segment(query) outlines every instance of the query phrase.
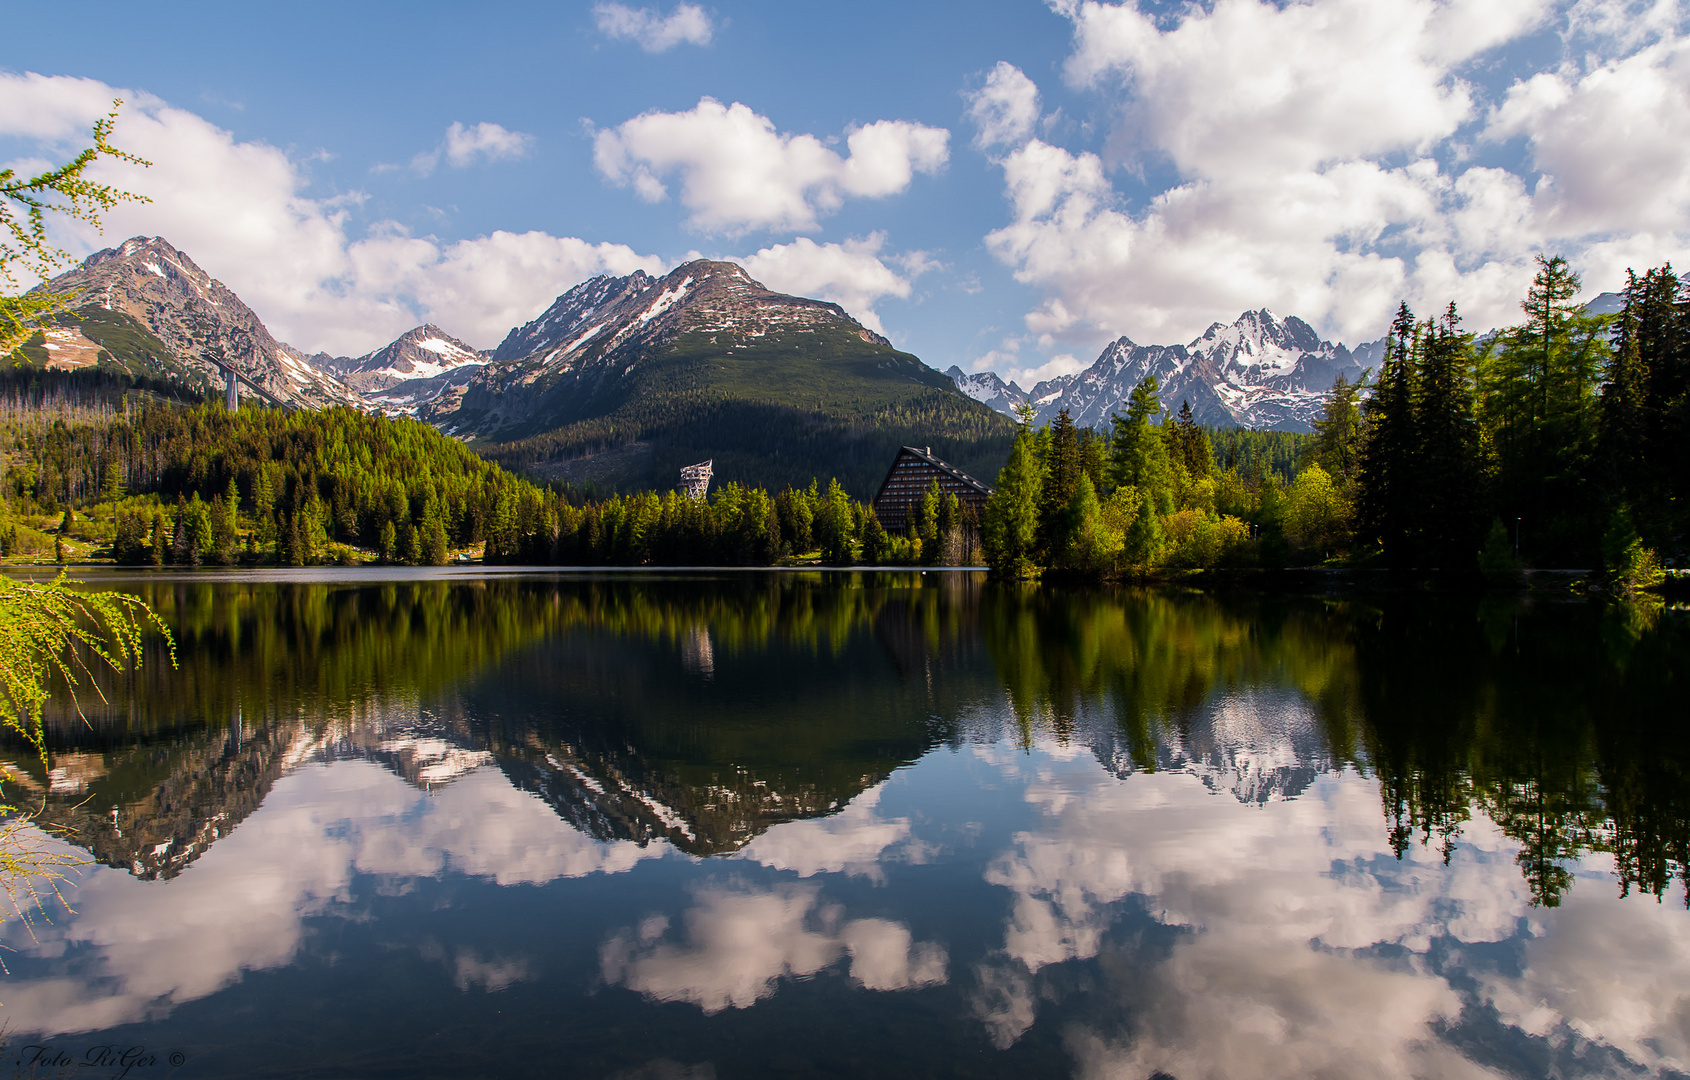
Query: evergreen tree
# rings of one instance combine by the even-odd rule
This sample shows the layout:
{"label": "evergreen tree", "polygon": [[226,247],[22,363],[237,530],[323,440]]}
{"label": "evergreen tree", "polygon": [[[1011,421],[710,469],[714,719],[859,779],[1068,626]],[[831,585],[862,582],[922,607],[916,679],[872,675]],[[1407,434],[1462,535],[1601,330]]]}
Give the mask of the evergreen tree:
{"label": "evergreen tree", "polygon": [[1589,481],[1598,425],[1597,386],[1608,352],[1606,318],[1587,316],[1572,300],[1581,282],[1562,259],[1538,257],[1538,271],[1522,305],[1527,321],[1495,338],[1481,358],[1479,413],[1483,436],[1493,456],[1495,507],[1503,517],[1524,519],[1526,542],[1539,555],[1572,562],[1593,556],[1596,508]]}
{"label": "evergreen tree", "polygon": [[1345,490],[1351,485],[1359,474],[1362,421],[1359,398],[1366,381],[1365,375],[1351,384],[1341,372],[1337,377],[1324,402],[1321,416],[1313,421],[1315,439],[1308,454]]}
{"label": "evergreen tree", "polygon": [[1213,452],[1207,432],[1196,423],[1188,401],[1183,400],[1175,426],[1177,433],[1178,460],[1191,482],[1199,482],[1210,477],[1213,467]]}
{"label": "evergreen tree", "polygon": [[1601,392],[1598,454],[1600,479],[1615,509],[1627,509],[1643,534],[1659,544],[1682,530],[1686,520],[1684,501],[1685,478],[1690,474],[1690,450],[1685,444],[1690,433],[1685,424],[1687,373],[1690,368],[1690,319],[1684,285],[1669,265],[1648,271],[1641,279],[1628,270],[1624,309],[1615,319],[1612,351]]}
{"label": "evergreen tree", "polygon": [[448,544],[443,518],[437,513],[426,517],[421,538],[421,549],[419,553],[419,562],[423,565],[438,566],[447,564]]}
{"label": "evergreen tree", "polygon": [[998,476],[994,493],[987,501],[984,513],[982,545],[984,556],[994,575],[1013,578],[1029,576],[1037,569],[1038,513],[1043,468],[1036,455],[1029,417],[1024,416],[1008,460]]}
{"label": "evergreen tree", "polygon": [[853,563],[854,521],[850,501],[837,479],[832,479],[821,505],[821,511],[815,516],[823,561],[829,565],[848,566]]}
{"label": "evergreen tree", "polygon": [[1054,562],[1066,541],[1068,526],[1066,512],[1076,493],[1083,470],[1078,434],[1068,410],[1063,408],[1048,426],[1039,501],[1039,548],[1046,562]]}
{"label": "evergreen tree", "polygon": [[1419,384],[1415,319],[1405,303],[1401,304],[1388,336],[1379,384],[1364,410],[1365,431],[1361,455],[1359,522],[1364,542],[1383,544],[1388,559],[1398,565],[1417,565],[1421,555],[1418,531],[1419,433],[1416,418]]}
{"label": "evergreen tree", "polygon": [[1172,513],[1173,507],[1171,466],[1165,441],[1155,423],[1161,411],[1157,382],[1154,376],[1147,376],[1135,386],[1129,399],[1127,416],[1115,414],[1112,418],[1111,456],[1114,482],[1117,487],[1134,487],[1157,514]]}
{"label": "evergreen tree", "polygon": [[1479,434],[1475,412],[1470,336],[1459,332],[1460,320],[1453,301],[1437,324],[1427,323],[1420,336],[1421,391],[1416,423],[1420,438],[1419,531],[1424,543],[1423,555],[1431,564],[1448,569],[1467,569],[1475,558],[1481,519],[1480,501],[1483,479],[1479,462]]}
{"label": "evergreen tree", "polygon": [[889,548],[889,537],[884,528],[871,511],[865,522],[862,546],[862,560],[865,565],[879,566],[887,556]]}
{"label": "evergreen tree", "polygon": [[943,503],[943,494],[936,478],[924,493],[911,526],[916,536],[922,541],[924,561],[931,564],[940,554],[940,510]]}
{"label": "evergreen tree", "polygon": [[1064,515],[1068,526],[1059,565],[1073,572],[1095,578],[1109,572],[1123,549],[1123,537],[1108,525],[1090,475],[1082,473],[1074,495]]}
{"label": "evergreen tree", "polygon": [[163,565],[167,560],[169,544],[162,511],[155,511],[152,520],[148,553],[148,562],[155,566]]}
{"label": "evergreen tree", "polygon": [[[1650,286],[1656,271],[1650,271],[1641,282],[1629,268],[1623,296],[1624,305],[1613,327],[1613,350],[1602,390],[1598,450],[1603,482],[1615,501],[1628,505],[1638,501],[1646,481],[1636,473],[1647,454],[1649,372],[1643,343],[1646,314],[1650,314]],[[1675,295],[1679,289],[1675,280],[1670,287]]]}
{"label": "evergreen tree", "polygon": [[1160,516],[1157,512],[1153,499],[1146,497],[1139,497],[1137,513],[1124,539],[1124,556],[1133,566],[1148,567],[1156,562],[1161,553],[1163,542],[1163,535]]}

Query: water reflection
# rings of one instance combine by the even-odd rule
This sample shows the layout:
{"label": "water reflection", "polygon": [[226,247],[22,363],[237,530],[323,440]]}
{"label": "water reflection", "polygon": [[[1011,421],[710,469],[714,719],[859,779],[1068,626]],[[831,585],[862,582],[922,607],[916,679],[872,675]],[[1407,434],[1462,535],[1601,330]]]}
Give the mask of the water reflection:
{"label": "water reflection", "polygon": [[840,905],[822,903],[817,886],[787,885],[771,889],[701,889],[684,915],[682,941],[670,940],[668,919],[659,914],[613,936],[601,950],[602,971],[607,983],[623,985],[658,1001],[692,1003],[709,1015],[730,1007],[745,1008],[774,993],[779,979],[812,976],[847,955],[849,977],[857,986],[890,992],[946,983],[948,959],[943,945],[913,942],[909,929],[901,923],[878,918],[845,919]]}
{"label": "water reflection", "polygon": [[965,1054],[988,1074],[1174,1076],[1667,1075],[1690,1068],[1690,920],[1682,903],[1690,805],[1681,687],[1690,642],[1673,612],[1642,623],[1601,607],[1402,597],[1371,601],[999,589],[963,575],[743,575],[724,580],[553,577],[363,585],[158,583],[149,597],[177,626],[185,662],[180,686],[154,668],[90,721],[55,716],[50,770],[15,756],[8,769],[103,863],[74,891],[78,910],[29,937],[12,924],[4,1016],[19,1031],[183,1030],[180,1006],[297,1012],[256,975],[333,964],[321,993],[406,998],[374,1021],[398,1033],[495,994],[500,1043],[600,1046],[589,1076],[636,1068],[651,1057],[752,1073],[783,1023],[812,1033],[783,1052],[813,1064],[867,1053],[887,1071],[928,1074]]}

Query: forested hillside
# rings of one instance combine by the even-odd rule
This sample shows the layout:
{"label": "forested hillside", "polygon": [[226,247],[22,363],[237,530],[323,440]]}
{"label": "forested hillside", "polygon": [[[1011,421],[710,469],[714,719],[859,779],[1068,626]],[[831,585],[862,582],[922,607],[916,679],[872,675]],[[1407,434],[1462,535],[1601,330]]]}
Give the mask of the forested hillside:
{"label": "forested hillside", "polygon": [[[90,371],[70,373],[14,369],[0,376],[0,556],[76,560],[108,557],[129,564],[308,564],[329,561],[441,564],[455,551],[480,554],[489,562],[585,565],[769,564],[788,559],[915,561],[922,554],[919,538],[891,538],[874,528],[868,507],[849,497],[837,480],[772,492],[731,482],[718,486],[707,501],[696,502],[673,491],[589,499],[577,490],[539,486],[484,459],[424,423],[343,409],[289,412],[245,404],[233,415],[218,404],[181,404],[164,397],[152,383]],[[960,511],[953,501],[935,501],[927,518],[928,559],[966,552]]]}
{"label": "forested hillside", "polygon": [[541,434],[481,448],[489,458],[515,470],[637,490],[673,486],[682,466],[712,458],[719,479],[773,489],[806,483],[816,476],[836,476],[855,499],[871,499],[900,445],[925,445],[966,472],[988,479],[1003,465],[1014,430],[1013,421],[955,392],[949,381],[910,356],[865,342],[842,329],[824,328],[725,346],[705,334],[685,334],[673,346],[641,360],[619,388],[615,404],[601,415],[573,420]]}
{"label": "forested hillside", "polygon": [[1024,426],[987,508],[983,531],[987,558],[999,572],[1016,576],[1044,569],[1083,576],[1105,576],[1162,565],[1205,566],[1330,561],[1508,576],[1523,566],[1609,570],[1624,589],[1647,588],[1661,579],[1662,563],[1683,560],[1690,502],[1690,292],[1668,266],[1629,278],[1621,312],[1592,316],[1572,302],[1581,284],[1562,259],[1544,259],[1522,307],[1525,321],[1476,345],[1452,304],[1437,318],[1419,320],[1403,305],[1394,324],[1375,391],[1363,403],[1360,387],[1339,377],[1311,436],[1282,442],[1264,433],[1211,432],[1165,415],[1154,378],[1143,379],[1106,440],[1076,429],[1065,412],[1040,430]]}

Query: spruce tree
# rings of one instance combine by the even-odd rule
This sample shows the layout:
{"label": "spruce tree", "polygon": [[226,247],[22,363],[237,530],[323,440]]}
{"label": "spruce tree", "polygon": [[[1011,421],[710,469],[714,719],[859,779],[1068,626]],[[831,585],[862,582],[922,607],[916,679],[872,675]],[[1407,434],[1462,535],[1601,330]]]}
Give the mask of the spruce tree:
{"label": "spruce tree", "polygon": [[1365,386],[1365,375],[1352,384],[1341,372],[1336,378],[1323,404],[1322,415],[1313,421],[1316,437],[1311,455],[1339,485],[1341,490],[1347,491],[1359,472],[1362,422],[1359,400],[1360,392]]}
{"label": "spruce tree", "polygon": [[1048,564],[1058,556],[1065,541],[1067,530],[1066,512],[1078,488],[1083,467],[1077,431],[1067,408],[1062,408],[1049,426],[1039,504],[1039,543],[1042,556]]}
{"label": "spruce tree", "polygon": [[1417,532],[1419,463],[1416,408],[1419,390],[1415,319],[1405,302],[1401,303],[1387,340],[1379,383],[1363,412],[1365,427],[1361,456],[1359,513],[1360,540],[1382,544],[1388,560],[1397,565],[1416,565],[1422,556]]}
{"label": "spruce tree", "polygon": [[1034,450],[1034,439],[1029,418],[1024,417],[1007,461],[997,478],[996,489],[985,505],[982,540],[986,562],[996,577],[1026,577],[1037,570],[1036,555],[1042,466]]}
{"label": "spruce tree", "polygon": [[1112,418],[1111,460],[1116,487],[1134,487],[1149,501],[1155,513],[1166,514],[1173,511],[1171,466],[1165,441],[1155,422],[1161,411],[1157,379],[1147,375],[1135,387],[1129,399],[1126,417],[1116,413]]}
{"label": "spruce tree", "polygon": [[1474,563],[1479,542],[1482,475],[1479,465],[1479,435],[1474,406],[1470,336],[1459,332],[1460,319],[1453,301],[1439,321],[1426,323],[1420,335],[1420,396],[1416,413],[1419,441],[1418,530],[1423,542],[1422,556],[1429,564],[1446,569],[1467,569]]}
{"label": "spruce tree", "polygon": [[1190,481],[1194,483],[1206,479],[1211,475],[1213,464],[1213,451],[1207,434],[1196,422],[1188,401],[1182,400],[1182,404],[1176,423],[1179,464],[1184,468]]}

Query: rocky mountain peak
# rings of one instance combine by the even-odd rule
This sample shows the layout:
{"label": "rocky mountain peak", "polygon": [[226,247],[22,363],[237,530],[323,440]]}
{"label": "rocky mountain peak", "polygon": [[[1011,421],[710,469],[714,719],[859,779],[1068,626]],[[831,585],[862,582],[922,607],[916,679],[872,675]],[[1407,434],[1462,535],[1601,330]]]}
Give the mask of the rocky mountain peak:
{"label": "rocky mountain peak", "polygon": [[39,287],[43,290],[73,294],[72,307],[92,305],[127,315],[143,325],[170,349],[176,359],[203,379],[206,386],[220,388],[223,380],[214,359],[218,357],[279,401],[312,406],[348,403],[355,397],[331,375],[315,370],[294,350],[282,345],[238,296],[162,237],[133,237],[117,247],[99,250],[77,267]]}
{"label": "rocky mountain peak", "polygon": [[[1145,376],[1156,376],[1163,405],[1174,411],[1187,401],[1199,422],[1211,425],[1310,431],[1313,419],[1319,415],[1326,393],[1340,373],[1352,380],[1377,362],[1378,342],[1354,350],[1323,340],[1310,324],[1294,316],[1281,319],[1265,308],[1244,312],[1231,323],[1215,323],[1187,345],[1139,345],[1124,335],[1106,346],[1089,369],[1040,383],[1026,395],[1042,422],[1066,407],[1077,424],[1100,427],[1116,412],[1123,412],[1133,389]],[[982,383],[973,391],[958,380],[959,388],[1005,412],[1013,410],[1014,398]],[[978,383],[979,375],[965,377]]]}
{"label": "rocky mountain peak", "polygon": [[577,285],[559,297],[539,318],[512,331],[491,356],[495,365],[540,358],[540,366],[579,365],[615,352],[646,351],[691,330],[751,337],[778,328],[790,329],[827,324],[846,324],[865,340],[884,345],[890,342],[862,327],[836,304],[779,294],[765,288],[736,263],[700,259],[685,263],[659,279],[638,270],[624,277],[600,276]]}

